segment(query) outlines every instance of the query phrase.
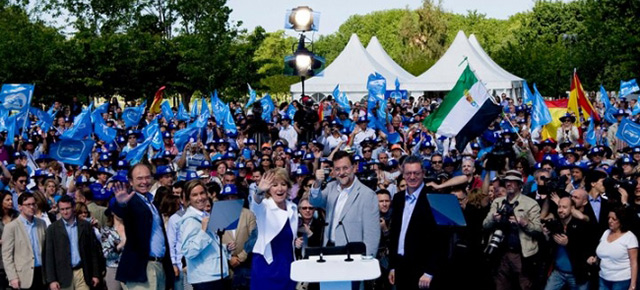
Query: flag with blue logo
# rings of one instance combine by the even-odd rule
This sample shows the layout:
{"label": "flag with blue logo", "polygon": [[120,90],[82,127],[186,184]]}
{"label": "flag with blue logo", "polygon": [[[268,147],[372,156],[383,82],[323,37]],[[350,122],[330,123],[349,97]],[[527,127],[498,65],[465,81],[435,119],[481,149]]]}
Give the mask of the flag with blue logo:
{"label": "flag with blue logo", "polygon": [[214,92],[210,97],[212,105],[213,115],[215,118],[218,125],[222,125],[223,124],[223,120],[225,117],[224,113],[223,113],[225,109],[225,103],[219,99],[218,95],[217,90],[214,90]]}
{"label": "flag with blue logo", "polygon": [[603,104],[604,104],[605,110],[605,115],[604,113],[605,120],[611,124],[617,123],[617,119],[612,115],[618,110],[614,107],[613,107],[611,103],[608,94],[602,84],[600,87],[600,95],[601,93],[600,99]]}
{"label": "flag with blue logo", "polygon": [[161,111],[162,115],[165,119],[168,122],[174,118],[174,115],[170,105],[168,101],[166,100],[162,103],[161,107]]}
{"label": "flag with blue logo", "polygon": [[98,137],[100,140],[104,140],[107,143],[112,143],[115,139],[117,134],[117,130],[114,128],[107,126],[102,116],[100,115],[96,115],[94,119],[94,132]]}
{"label": "flag with blue logo", "polygon": [[260,99],[260,103],[263,110],[262,115],[262,119],[267,122],[271,121],[272,113],[274,109],[275,111],[275,105],[270,95],[266,94],[263,98]]}
{"label": "flag with blue logo", "polygon": [[92,133],[91,117],[90,113],[92,108],[91,104],[90,106],[82,110],[80,114],[74,118],[74,122],[71,128],[63,133],[60,137],[62,139],[70,139],[79,140],[84,138]]}
{"label": "flag with blue logo", "polygon": [[53,104],[52,104],[47,112],[50,116],[56,116],[54,115],[58,112],[54,110],[56,109],[55,108]]}
{"label": "flag with blue logo", "polygon": [[5,125],[7,132],[7,136],[5,140],[4,145],[12,146],[14,143],[14,138],[17,130],[16,121],[17,116],[16,115],[12,115],[6,119]]}
{"label": "flag with blue logo", "polygon": [[203,129],[207,124],[208,119],[210,118],[209,112],[208,111],[201,114],[199,114],[193,123],[190,124],[189,127],[195,127],[193,128]]}
{"label": "flag with blue logo", "polygon": [[62,162],[66,164],[78,165],[79,166],[84,165],[92,150],[95,141],[88,139],[82,140],[66,139],[62,139],[57,142],[50,145],[50,149],[49,156],[54,159]]}
{"label": "flag with blue logo", "polygon": [[4,108],[11,110],[21,110],[26,107],[30,106],[34,89],[34,85],[28,84],[3,84],[0,93],[0,102]]}
{"label": "flag with blue logo", "polygon": [[190,109],[190,117],[192,118],[196,118],[198,115],[198,102],[197,100],[193,100]]}
{"label": "flag with blue logo", "polygon": [[52,125],[53,125],[54,121],[53,117],[46,112],[43,111],[37,108],[31,107],[30,109],[30,113],[34,115],[38,118],[38,123],[43,131],[47,132]]}
{"label": "flag with blue logo", "polygon": [[617,138],[621,139],[627,143],[631,147],[640,146],[640,125],[632,121],[628,118],[623,118],[619,125],[616,135]]}
{"label": "flag with blue logo", "polygon": [[190,120],[190,116],[183,104],[181,101],[179,104],[178,111],[176,115],[176,118],[180,121],[188,121]]}
{"label": "flag with blue logo", "polygon": [[182,129],[175,132],[174,137],[174,142],[178,150],[180,151],[184,150],[184,148],[190,137],[196,137],[198,133],[198,128],[194,127],[189,127]]}
{"label": "flag with blue logo", "polygon": [[256,91],[252,89],[250,85],[248,84],[247,84],[250,96],[248,101],[246,105],[245,104],[245,108],[247,108],[254,103],[255,103],[257,96]]}
{"label": "flag with blue logo", "polygon": [[290,103],[287,108],[286,111],[286,115],[293,120],[294,117],[297,110],[294,105]]}
{"label": "flag with blue logo", "polygon": [[207,103],[206,98],[203,97],[201,100],[200,115],[205,115],[205,114],[209,116],[211,115],[211,110],[210,112],[209,106]]}
{"label": "flag with blue logo", "polygon": [[534,98],[534,97],[531,91],[528,86],[527,82],[525,81],[523,81],[523,86],[524,90],[523,103],[528,105],[532,105]]}
{"label": "flag with blue logo", "polygon": [[619,96],[620,98],[625,97],[630,94],[640,90],[640,88],[637,83],[636,79],[632,79],[628,81],[621,81],[620,90]]}
{"label": "flag with blue logo", "polygon": [[147,153],[150,143],[151,145],[152,139],[147,139],[143,143],[137,144],[139,145],[132,149],[126,154],[125,160],[127,160],[128,161],[130,165],[134,165],[140,162],[146,153]]}
{"label": "flag with blue logo", "polygon": [[108,110],[109,103],[107,101],[99,106],[98,105],[92,113],[91,116],[92,121],[94,121],[96,119],[96,115],[100,115],[107,112]]}
{"label": "flag with blue logo", "polygon": [[336,85],[335,89],[333,91],[333,95],[336,102],[340,108],[344,111],[348,113],[351,111],[350,105],[346,93],[342,92],[339,91],[339,85]]}
{"label": "flag with blue logo", "polygon": [[133,107],[128,107],[124,109],[122,116],[123,119],[127,128],[137,126],[143,116],[146,105],[146,100],[142,105]]}
{"label": "flag with blue logo", "polygon": [[552,118],[549,110],[541,95],[537,89],[535,82],[533,85],[534,91],[534,95],[532,100],[532,104],[531,129],[532,131],[537,129],[551,122]]}
{"label": "flag with blue logo", "polygon": [[588,128],[585,135],[585,141],[593,146],[597,145],[597,141],[595,129],[595,122],[591,117],[590,120]]}
{"label": "flag with blue logo", "polygon": [[229,107],[226,103],[225,116],[223,125],[225,133],[237,133],[237,128]]}
{"label": "flag with blue logo", "polygon": [[10,111],[1,106],[0,107],[0,132],[8,131],[7,130],[7,124]]}
{"label": "flag with blue logo", "polygon": [[384,100],[384,96],[386,92],[386,80],[383,76],[376,72],[377,73],[371,74],[368,77],[367,85],[368,97],[367,108],[368,114],[374,112],[372,111],[376,106],[379,101]]}
{"label": "flag with blue logo", "polygon": [[[636,102],[636,103],[632,109],[632,116],[634,116],[638,114],[640,114],[640,102]],[[618,111],[616,110],[614,111],[612,112],[614,113]]]}
{"label": "flag with blue logo", "polygon": [[155,117],[154,120],[142,129],[142,133],[145,140],[152,140],[151,145],[155,150],[159,150],[163,148],[164,148],[164,143],[162,137],[162,133],[159,128],[158,120]]}

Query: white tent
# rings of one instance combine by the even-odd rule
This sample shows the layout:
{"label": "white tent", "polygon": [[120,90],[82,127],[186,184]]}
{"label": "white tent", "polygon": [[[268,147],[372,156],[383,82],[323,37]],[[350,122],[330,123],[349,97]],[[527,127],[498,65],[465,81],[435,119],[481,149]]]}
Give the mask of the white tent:
{"label": "white tent", "polygon": [[[388,70],[374,59],[366,50],[356,34],[352,34],[347,44],[343,50],[331,64],[324,69],[323,76],[318,76],[310,78],[304,82],[305,90],[305,95],[321,94],[326,95],[331,94],[336,85],[340,84],[340,92],[346,92],[351,101],[358,101],[367,94],[367,81],[370,74],[377,72],[386,78],[388,86],[393,84],[396,78],[396,74]],[[291,85],[291,92],[295,99],[299,99],[302,92],[302,84],[300,82],[295,84]]]}
{"label": "white tent", "polygon": [[477,39],[474,34],[471,34],[468,40],[471,45],[489,65],[500,73],[507,78],[522,81],[524,80],[512,74],[505,70],[496,63],[486,52],[479,43]]}
{"label": "white tent", "polygon": [[519,95],[522,84],[522,79],[507,73],[492,61],[488,61],[488,55],[482,56],[470,43],[463,31],[459,31],[451,45],[445,53],[434,65],[421,75],[404,84],[403,88],[415,94],[419,95],[427,91],[447,91],[451,90],[459,78],[466,65],[461,64],[466,57],[471,68],[489,90],[494,90],[499,94],[503,92],[511,96]]}
{"label": "white tent", "polygon": [[[396,74],[400,82],[408,81],[416,77],[405,70],[399,65],[389,56],[380,43],[376,36],[373,36],[367,45],[366,50],[374,59],[388,70]],[[394,83],[387,79],[388,89],[390,84]]]}

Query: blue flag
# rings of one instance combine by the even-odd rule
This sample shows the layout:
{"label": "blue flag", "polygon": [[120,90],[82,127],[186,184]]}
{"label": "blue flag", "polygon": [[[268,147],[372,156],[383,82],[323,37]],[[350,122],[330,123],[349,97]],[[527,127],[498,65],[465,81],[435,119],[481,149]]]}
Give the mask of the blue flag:
{"label": "blue flag", "polygon": [[264,121],[269,122],[271,121],[272,115],[273,110],[275,110],[275,106],[271,97],[268,93],[262,98],[260,99],[260,103],[262,107],[263,111],[261,116]]}
{"label": "blue flag", "polygon": [[254,103],[255,103],[257,95],[256,96],[256,91],[252,89],[250,85],[248,84],[247,83],[248,87],[249,93],[250,96],[248,101],[246,105],[245,104],[245,108],[247,108]]}
{"label": "blue flag", "polygon": [[142,133],[145,140],[152,140],[151,142],[151,146],[156,150],[160,150],[164,148],[164,143],[162,137],[162,133],[159,128],[158,119],[156,118],[150,123],[142,129]]}
{"label": "blue flag", "polygon": [[0,132],[8,131],[7,124],[10,111],[1,106],[0,107]]}
{"label": "blue flag", "polygon": [[208,105],[206,101],[206,98],[203,97],[201,100],[200,115],[206,115],[210,116],[211,114],[211,112]]}
{"label": "blue flag", "polygon": [[213,91],[215,92],[210,97],[212,105],[213,115],[215,117],[217,125],[221,125],[223,124],[223,120],[225,117],[223,113],[225,109],[225,103],[221,101],[218,97],[217,89]]}
{"label": "blue flag", "polygon": [[38,123],[42,129],[43,131],[47,132],[52,125],[53,125],[54,121],[53,117],[47,113],[39,109],[32,107],[30,109],[30,113],[34,115],[39,119]]}
{"label": "blue flag", "polygon": [[4,145],[12,146],[14,144],[14,140],[16,132],[16,114],[12,116],[8,117],[6,122],[5,124],[7,132],[7,136],[5,140]]}
{"label": "blue flag", "polygon": [[289,104],[286,110],[286,112],[287,116],[293,120],[296,112],[297,110],[293,104]]}
{"label": "blue flag", "polygon": [[585,139],[585,141],[593,146],[594,146],[597,144],[597,140],[595,130],[595,123],[593,119],[591,117],[590,120],[588,128],[586,132]]}
{"label": "blue flag", "polygon": [[94,132],[98,137],[99,139],[103,140],[107,143],[112,143],[115,139],[117,135],[117,130],[114,128],[107,126],[102,116],[100,115],[96,115],[94,121]]}
{"label": "blue flag", "polygon": [[640,146],[640,125],[632,121],[628,118],[623,118],[619,125],[616,135],[617,138],[621,139],[627,143],[631,147]]}
{"label": "blue flag", "polygon": [[162,115],[165,119],[168,122],[174,118],[174,115],[170,105],[168,101],[166,100],[162,103],[161,107],[161,111]]}
{"label": "blue flag", "polygon": [[83,110],[79,115],[74,118],[74,123],[72,127],[68,130],[63,133],[60,137],[62,139],[70,139],[79,140],[84,138],[92,133],[91,118],[91,105]]}
{"label": "blue flag", "polygon": [[57,112],[56,110],[55,112],[55,108],[53,104],[52,104],[47,112],[50,116],[54,116]]}
{"label": "blue flag", "polygon": [[94,120],[96,119],[96,115],[102,115],[102,114],[107,112],[108,110],[109,103],[107,101],[99,106],[96,107],[92,114],[92,120]]}
{"label": "blue flag", "polygon": [[125,127],[130,128],[128,127],[133,127],[138,125],[144,113],[144,112],[146,105],[146,101],[145,103],[139,106],[133,107],[129,107],[125,108],[123,112],[122,117],[125,123]]}
{"label": "blue flag", "polygon": [[336,101],[336,102],[341,109],[346,112],[349,113],[351,110],[348,99],[346,93],[342,92],[339,91],[339,85],[336,85],[336,86],[333,92],[333,95]]}
{"label": "blue flag", "polygon": [[611,124],[617,123],[617,119],[612,115],[617,111],[617,109],[613,107],[611,103],[607,93],[604,87],[601,84],[600,89],[600,95],[601,93],[600,99],[603,104],[604,104],[605,108],[605,115],[604,113],[605,120]]}
{"label": "blue flag", "polygon": [[535,82],[533,85],[534,91],[534,95],[532,101],[532,106],[531,129],[532,131],[545,125],[551,122],[552,118],[548,108],[545,103],[541,95],[537,89]]}
{"label": "blue flag", "polygon": [[54,159],[62,162],[66,164],[78,165],[79,166],[84,165],[93,148],[94,141],[89,139],[83,140],[62,139],[57,142],[52,144],[50,148],[50,157]]}
{"label": "blue flag", "polygon": [[624,82],[626,81],[621,81],[619,97],[621,98],[626,96],[639,90],[640,90],[640,88],[637,83],[636,79],[631,79],[631,80]]}
{"label": "blue flag", "polygon": [[190,117],[192,118],[196,118],[198,115],[198,102],[197,100],[193,100],[190,109]]}
{"label": "blue flag", "polygon": [[0,93],[0,102],[6,109],[13,110],[21,110],[26,107],[30,106],[33,93],[34,89],[34,85],[28,84],[3,84]]}
{"label": "blue flag", "polygon": [[376,105],[379,101],[384,100],[384,96],[386,92],[386,80],[383,76],[376,72],[375,74],[370,74],[368,78],[367,86],[368,94],[368,101],[367,108],[368,114],[373,113],[372,111]]}
{"label": "blue flag", "polygon": [[237,128],[234,120],[229,107],[227,103],[225,111],[225,116],[223,125],[225,133],[230,133],[228,132],[237,133]]}
{"label": "blue flag", "polygon": [[528,86],[527,82],[525,81],[523,81],[524,96],[523,97],[523,103],[528,105],[532,105],[533,103],[534,97],[531,91]]}
{"label": "blue flag", "polygon": [[180,121],[188,121],[190,120],[190,116],[183,104],[181,101],[179,104],[178,111],[176,115],[176,118]]}
{"label": "blue flag", "polygon": [[632,116],[634,116],[638,114],[640,114],[640,102],[636,102],[636,103],[632,109]]}
{"label": "blue flag", "polygon": [[184,150],[184,148],[188,141],[190,137],[194,137],[197,136],[198,130],[198,128],[189,126],[191,127],[189,127],[176,131],[174,135],[174,142],[178,150],[180,151]]}
{"label": "blue flag", "polygon": [[126,155],[125,160],[127,160],[128,161],[130,165],[134,165],[140,162],[144,156],[147,152],[148,148],[152,141],[152,139],[147,139],[142,143],[138,144],[138,146],[130,150]]}

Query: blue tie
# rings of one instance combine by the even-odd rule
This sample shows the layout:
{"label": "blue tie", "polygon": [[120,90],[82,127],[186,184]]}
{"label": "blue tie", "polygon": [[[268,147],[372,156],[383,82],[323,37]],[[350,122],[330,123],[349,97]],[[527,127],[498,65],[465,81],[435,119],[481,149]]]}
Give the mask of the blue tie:
{"label": "blue tie", "polygon": [[416,199],[416,197],[412,194],[408,194],[405,196],[405,200],[409,203],[413,203]]}

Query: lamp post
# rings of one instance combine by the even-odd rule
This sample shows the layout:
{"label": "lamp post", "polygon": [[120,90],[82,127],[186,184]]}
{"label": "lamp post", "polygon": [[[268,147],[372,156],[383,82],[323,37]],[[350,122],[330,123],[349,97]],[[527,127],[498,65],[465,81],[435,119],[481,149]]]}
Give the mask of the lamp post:
{"label": "lamp post", "polygon": [[306,93],[304,83],[305,79],[316,75],[316,72],[324,66],[324,59],[316,55],[306,47],[306,41],[305,32],[310,31],[316,31],[318,28],[316,23],[320,14],[314,12],[309,6],[301,6],[291,10],[287,18],[287,23],[285,23],[285,28],[300,32],[298,44],[293,54],[285,57],[285,74],[298,76],[301,78],[302,96]]}

